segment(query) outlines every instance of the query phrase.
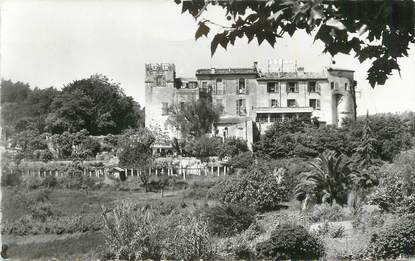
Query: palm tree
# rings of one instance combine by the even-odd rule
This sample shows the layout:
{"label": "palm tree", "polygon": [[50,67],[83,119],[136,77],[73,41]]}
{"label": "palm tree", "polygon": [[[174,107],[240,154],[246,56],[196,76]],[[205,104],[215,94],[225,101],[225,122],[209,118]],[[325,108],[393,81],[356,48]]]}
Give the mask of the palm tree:
{"label": "palm tree", "polygon": [[350,162],[344,162],[342,155],[339,155],[334,151],[327,150],[318,156],[314,161],[309,163],[312,168],[312,171],[301,174],[300,182],[296,187],[296,198],[300,200],[304,200],[304,208],[313,199],[320,203],[332,203],[336,202],[340,204],[345,204],[347,201],[347,194],[350,182],[349,175],[351,173],[348,167]]}

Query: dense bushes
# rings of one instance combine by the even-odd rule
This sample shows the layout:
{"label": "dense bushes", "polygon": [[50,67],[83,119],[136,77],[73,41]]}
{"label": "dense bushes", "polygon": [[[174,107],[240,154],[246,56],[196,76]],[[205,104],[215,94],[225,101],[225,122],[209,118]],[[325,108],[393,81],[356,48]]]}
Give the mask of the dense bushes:
{"label": "dense bushes", "polygon": [[282,225],[284,226],[279,226],[273,231],[269,240],[256,244],[256,250],[259,258],[278,260],[297,259],[307,259],[305,260],[318,259],[324,255],[324,247],[321,241],[316,237],[310,234],[304,227],[300,226]]}
{"label": "dense bushes", "polygon": [[243,206],[236,205],[230,204],[225,205],[220,205],[209,208],[205,210],[204,215],[207,218],[209,230],[212,234],[224,237],[225,236],[231,236],[243,231],[247,229],[255,220],[255,212]]}
{"label": "dense bushes", "polygon": [[287,199],[288,192],[284,182],[284,179],[280,180],[275,176],[270,168],[261,164],[256,164],[242,174],[230,176],[224,179],[212,188],[210,194],[224,204],[237,204],[246,206],[261,212],[279,208],[281,202]]}
{"label": "dense bushes", "polygon": [[3,172],[1,175],[1,185],[4,186],[16,186],[21,184],[21,175],[17,173],[13,173],[13,174]]}
{"label": "dense bushes", "polygon": [[213,187],[217,182],[216,180],[212,179],[196,179],[190,181],[184,195],[186,198],[199,199],[207,199],[209,196],[209,189]]}
{"label": "dense bushes", "polygon": [[[306,158],[315,157],[320,153],[327,149],[350,156],[355,153],[355,149],[360,143],[365,122],[365,118],[360,118],[356,121],[345,121],[343,128],[327,127],[322,127],[318,128],[297,120],[291,120],[275,123],[253,146],[254,152],[259,156],[267,156],[274,158],[304,157]],[[390,115],[378,115],[370,116],[369,120],[373,135],[377,141],[374,145],[375,157],[386,161],[390,161],[401,151],[410,148],[411,129],[400,115]]]}
{"label": "dense bushes", "polygon": [[225,163],[233,169],[246,169],[250,167],[254,162],[254,160],[253,153],[249,151],[247,152],[245,152],[232,157]]}
{"label": "dense bushes", "polygon": [[199,218],[188,213],[165,216],[161,216],[149,210],[141,209],[134,210],[133,206],[127,202],[123,202],[110,211],[104,214],[104,234],[106,238],[106,246],[112,257],[129,260],[156,259],[189,260],[202,259],[207,260],[211,259],[214,253],[206,222]]}
{"label": "dense bushes", "polygon": [[332,221],[341,221],[345,219],[346,214],[341,206],[337,204],[331,204],[326,203],[319,205],[315,205],[312,210],[309,214],[310,218],[313,222]]}
{"label": "dense bushes", "polygon": [[245,152],[249,151],[247,144],[247,142],[241,138],[231,137],[227,138],[226,138],[219,148],[219,152],[218,155],[220,158],[229,157],[233,157]]}
{"label": "dense bushes", "polygon": [[394,163],[382,166],[379,171],[380,181],[379,185],[368,197],[369,203],[379,206],[384,211],[398,212],[413,211],[415,210],[414,206],[415,184],[414,182],[415,178],[415,154],[414,150],[409,150],[411,151],[402,152],[396,159]]}
{"label": "dense bushes", "polygon": [[400,218],[396,220],[392,223],[387,225],[378,233],[373,234],[370,241],[366,251],[365,255],[374,258],[396,258],[402,255],[405,256],[411,256],[415,254],[415,215],[409,215]]}
{"label": "dense bushes", "polygon": [[9,234],[21,236],[29,235],[46,234],[70,234],[78,232],[97,231],[102,229],[102,222],[101,218],[97,215],[86,215],[82,215],[68,216],[51,216],[43,221],[33,217],[32,215],[26,215],[19,219],[13,222],[5,222],[2,225],[2,234]]}

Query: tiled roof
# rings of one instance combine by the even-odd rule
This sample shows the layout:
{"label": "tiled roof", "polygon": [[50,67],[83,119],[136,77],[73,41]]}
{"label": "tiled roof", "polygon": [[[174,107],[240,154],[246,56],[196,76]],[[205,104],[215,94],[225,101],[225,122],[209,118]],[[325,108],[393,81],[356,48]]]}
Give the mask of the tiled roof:
{"label": "tiled roof", "polygon": [[271,73],[265,73],[257,80],[295,80],[299,79],[303,80],[308,79],[327,79],[327,77],[324,73],[308,72],[299,73],[297,72],[273,72]]}
{"label": "tiled roof", "polygon": [[257,69],[253,68],[214,68],[210,69],[199,69],[196,71],[196,75],[211,75],[218,74],[222,75],[233,74],[258,74],[258,73]]}

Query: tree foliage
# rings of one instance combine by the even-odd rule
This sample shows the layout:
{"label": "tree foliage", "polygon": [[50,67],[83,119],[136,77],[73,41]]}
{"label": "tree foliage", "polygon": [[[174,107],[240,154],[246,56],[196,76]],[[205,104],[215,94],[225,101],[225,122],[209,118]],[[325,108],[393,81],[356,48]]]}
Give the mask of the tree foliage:
{"label": "tree foliage", "polygon": [[377,164],[380,160],[391,161],[399,152],[410,148],[411,144],[412,126],[413,116],[406,114],[400,115],[384,114],[370,116],[368,119],[363,118],[359,118],[355,121],[348,120],[344,122],[343,126],[339,128],[331,126],[320,127],[318,128],[300,121],[290,121],[276,122],[253,145],[254,153],[259,157],[268,157],[276,159],[294,157],[311,158],[316,157],[327,149],[335,151],[355,159],[355,169],[361,170],[364,166],[368,166],[372,164]]}
{"label": "tree foliage", "polygon": [[220,158],[229,157],[234,157],[242,153],[250,151],[249,150],[247,144],[247,142],[241,138],[231,137],[227,137],[224,141],[220,147],[218,155]]}
{"label": "tree foliage", "polygon": [[182,136],[186,138],[190,137],[197,138],[209,133],[212,129],[213,123],[217,122],[222,111],[222,107],[211,104],[213,103],[208,99],[202,98],[197,100],[193,100],[189,102],[184,103],[183,106],[173,106],[169,108],[170,114],[168,119],[168,123],[176,129],[180,131]]}
{"label": "tree foliage", "polygon": [[61,133],[65,131],[75,132],[84,129],[88,130],[92,135],[99,135],[111,133],[118,134],[124,129],[138,127],[140,117],[139,110],[139,106],[132,98],[125,95],[119,85],[111,82],[104,75],[94,75],[89,78],[75,81],[69,84],[62,89],[62,93],[54,100],[51,106],[52,112],[48,116],[47,120],[48,128],[54,133]]}
{"label": "tree foliage", "polygon": [[215,137],[210,137],[202,136],[191,140],[190,140],[185,144],[184,148],[186,155],[192,156],[198,158],[206,158],[212,156],[217,156],[218,154],[218,150],[220,149],[221,145],[221,140]]}
{"label": "tree foliage", "polygon": [[216,197],[221,202],[225,204],[239,204],[247,206],[260,212],[278,209],[282,201],[287,200],[288,192],[284,177],[280,179],[272,174],[274,174],[273,170],[266,165],[257,163],[243,173],[230,176],[220,182],[212,188],[212,195]]}
{"label": "tree foliage", "polygon": [[139,129],[132,129],[125,131],[119,141],[120,150],[118,154],[119,161],[119,165],[124,168],[132,168],[140,170],[140,178],[146,188],[146,192],[148,189],[148,185],[150,176],[149,169],[153,164],[153,160],[152,146],[156,139],[154,134],[149,130],[145,128]]}
{"label": "tree foliage", "polygon": [[319,203],[323,202],[331,203],[336,202],[340,204],[345,204],[347,201],[347,194],[349,190],[349,186],[351,181],[350,174],[350,170],[348,167],[349,162],[345,162],[342,156],[333,151],[326,151],[313,161],[309,163],[313,169],[309,172],[306,172],[301,175],[300,181],[295,190],[297,199],[301,200],[305,200],[305,205],[307,205],[310,201],[315,200]]}
{"label": "tree foliage", "polygon": [[322,257],[325,251],[323,242],[317,237],[309,233],[306,228],[296,225],[287,225],[280,225],[272,232],[270,237],[267,241],[261,242],[256,245],[256,249],[259,258],[270,260],[316,260]]}
{"label": "tree foliage", "polygon": [[[246,1],[200,1],[183,1],[182,12],[188,11],[196,19],[212,5],[216,4],[225,10],[228,25],[219,25],[214,21],[199,18],[195,39],[206,36],[212,31],[216,32],[211,43],[211,50],[212,56],[219,45],[225,49],[230,45],[234,45],[237,39],[246,37],[250,43],[255,37],[259,45],[265,41],[273,47],[278,39],[288,35],[293,36],[296,31],[304,31],[324,44],[324,53],[328,53],[333,56],[340,53],[345,54],[353,54],[361,63],[367,60],[372,62],[367,78],[373,87],[377,84],[383,85],[393,70],[399,70],[398,58],[408,56],[409,45],[415,42],[414,33],[414,2],[410,0],[398,1],[333,1],[311,0],[304,1],[288,0]],[[219,31],[209,29],[213,26],[219,26]],[[180,4],[180,0],[174,0]]]}
{"label": "tree foliage", "polygon": [[58,93],[57,89],[51,88],[41,89],[37,88],[31,89],[29,85],[19,82],[13,82],[9,80],[2,80],[1,85],[1,114],[2,134],[7,139],[13,135],[22,131],[29,130],[33,130],[42,133],[45,128],[45,119],[50,110],[50,105]]}

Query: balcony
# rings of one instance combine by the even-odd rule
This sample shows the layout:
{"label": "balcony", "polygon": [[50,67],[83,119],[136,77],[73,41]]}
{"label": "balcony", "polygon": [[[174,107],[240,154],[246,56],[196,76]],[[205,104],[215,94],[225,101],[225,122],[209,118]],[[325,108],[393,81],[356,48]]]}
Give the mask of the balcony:
{"label": "balcony", "polygon": [[254,107],[253,110],[257,113],[311,113],[313,112],[313,108],[311,107]]}

